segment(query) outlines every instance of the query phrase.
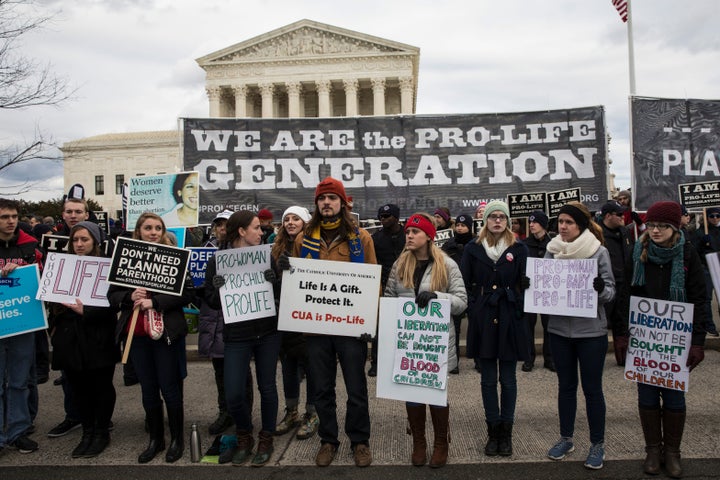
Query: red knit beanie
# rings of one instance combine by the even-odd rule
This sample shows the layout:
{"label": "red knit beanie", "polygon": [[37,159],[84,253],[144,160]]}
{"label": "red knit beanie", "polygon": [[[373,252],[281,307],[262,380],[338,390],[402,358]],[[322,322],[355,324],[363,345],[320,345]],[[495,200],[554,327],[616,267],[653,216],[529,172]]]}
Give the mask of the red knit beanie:
{"label": "red knit beanie", "polygon": [[411,227],[419,229],[426,233],[431,240],[434,240],[436,233],[436,229],[434,225],[428,218],[423,215],[417,214],[413,214],[406,222],[404,228],[405,232],[406,230]]}
{"label": "red knit beanie", "polygon": [[335,179],[331,177],[327,177],[319,183],[316,188],[315,195],[315,202],[317,202],[318,197],[323,194],[331,193],[339,196],[345,205],[348,203],[346,195],[344,186],[340,181]]}
{"label": "red knit beanie", "polygon": [[267,209],[261,209],[258,213],[258,218],[262,220],[271,220],[273,219],[273,215],[271,211]]}
{"label": "red knit beanie", "polygon": [[651,206],[647,211],[645,221],[647,223],[664,223],[672,225],[675,230],[679,230],[681,221],[682,211],[681,207],[678,203],[670,201],[662,201],[652,204]]}

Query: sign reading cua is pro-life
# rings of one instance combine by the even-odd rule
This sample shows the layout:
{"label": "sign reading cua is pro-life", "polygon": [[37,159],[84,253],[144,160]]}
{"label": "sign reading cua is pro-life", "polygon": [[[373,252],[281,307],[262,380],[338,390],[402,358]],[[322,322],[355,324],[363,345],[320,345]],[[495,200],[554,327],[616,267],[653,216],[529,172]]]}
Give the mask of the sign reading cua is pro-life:
{"label": "sign reading cua is pro-life", "polygon": [[152,291],[174,295],[182,295],[190,252],[186,250],[166,245],[119,237],[116,242],[108,278],[108,283],[133,288],[143,288]]}
{"label": "sign reading cua is pro-life", "polygon": [[377,397],[439,405],[445,405],[447,401],[447,372],[450,320],[451,319],[449,300],[433,300],[424,308],[419,308],[412,298],[381,298],[380,308],[379,345],[377,388]]}
{"label": "sign reading cua is pro-life", "polygon": [[17,268],[6,277],[0,277],[0,338],[8,337],[48,328],[46,309],[41,301],[34,298],[39,286],[39,270],[37,264]]}
{"label": "sign reading cua is pro-life", "polygon": [[377,320],[377,312],[380,288],[381,265],[299,258],[294,257],[290,259],[291,268],[283,273],[283,283],[278,320],[278,330],[357,337],[365,333],[375,336]]}
{"label": "sign reading cua is pro-life", "polygon": [[597,259],[571,259],[527,258],[526,274],[530,280],[530,287],[526,290],[524,300],[524,308],[526,312],[593,318],[597,316],[598,294],[593,287],[593,281],[597,274]]}
{"label": "sign reading cua is pro-life", "polygon": [[272,245],[261,245],[260,246],[248,247],[218,251],[215,256],[217,275],[221,275],[225,281],[224,285],[219,289],[222,310],[225,323],[232,323],[273,316],[276,312],[272,283],[265,279],[264,272],[271,268],[270,253]]}
{"label": "sign reading cua is pro-life", "polygon": [[109,284],[107,280],[111,262],[110,258],[54,253],[48,253],[36,298],[43,301],[74,304],[79,298],[83,305],[94,306],[108,306],[107,292]]}
{"label": "sign reading cua is pro-life", "polygon": [[630,338],[624,374],[626,379],[637,382],[682,391],[688,391],[689,369],[686,365],[692,338],[694,304],[631,296],[628,322]]}

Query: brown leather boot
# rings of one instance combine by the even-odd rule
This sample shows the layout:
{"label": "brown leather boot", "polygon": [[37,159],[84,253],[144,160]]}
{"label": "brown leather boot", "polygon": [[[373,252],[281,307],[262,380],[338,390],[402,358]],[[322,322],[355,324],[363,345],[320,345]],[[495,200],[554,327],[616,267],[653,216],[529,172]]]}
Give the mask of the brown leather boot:
{"label": "brown leather boot", "polygon": [[663,427],[663,436],[664,452],[665,468],[668,475],[673,478],[681,478],[682,474],[681,458],[680,453],[680,446],[682,438],[686,416],[686,412],[671,411],[664,408],[662,413]]}
{"label": "brown leather boot", "polygon": [[251,462],[251,466],[256,467],[262,466],[268,463],[274,450],[273,443],[273,433],[266,431],[259,431],[259,439],[257,451]]}
{"label": "brown leather boot", "polygon": [[449,406],[443,407],[434,407],[433,405],[430,409],[434,432],[434,439],[433,452],[431,457],[429,466],[432,468],[438,468],[446,465],[450,440],[449,427]]}
{"label": "brown leather boot", "polygon": [[640,418],[645,440],[646,457],[643,464],[644,472],[651,475],[658,475],[661,471],[662,434],[661,413],[660,407],[651,409],[640,407],[639,412]]}
{"label": "brown leather boot", "polygon": [[409,426],[407,433],[412,435],[413,441],[413,449],[411,459],[412,465],[417,466],[424,466],[427,460],[427,444],[425,435],[426,415],[426,404],[413,406],[406,404],[406,409],[408,418]]}

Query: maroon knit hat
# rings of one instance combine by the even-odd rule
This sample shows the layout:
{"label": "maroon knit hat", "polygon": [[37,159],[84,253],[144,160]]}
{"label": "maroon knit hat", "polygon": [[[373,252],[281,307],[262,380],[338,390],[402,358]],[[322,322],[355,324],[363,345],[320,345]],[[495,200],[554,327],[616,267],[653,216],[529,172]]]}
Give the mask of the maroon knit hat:
{"label": "maroon knit hat", "polygon": [[651,206],[647,211],[645,221],[646,223],[650,222],[655,223],[664,223],[672,225],[675,230],[679,230],[681,221],[682,211],[681,207],[678,203],[670,201],[662,201],[652,204]]}
{"label": "maroon knit hat", "polygon": [[271,211],[267,209],[263,208],[265,209],[261,209],[258,213],[258,218],[262,220],[271,220],[273,219],[273,215]]}
{"label": "maroon knit hat", "polygon": [[317,185],[315,193],[315,202],[320,195],[330,193],[337,195],[340,197],[344,204],[348,203],[344,186],[340,181],[331,177],[326,177]]}

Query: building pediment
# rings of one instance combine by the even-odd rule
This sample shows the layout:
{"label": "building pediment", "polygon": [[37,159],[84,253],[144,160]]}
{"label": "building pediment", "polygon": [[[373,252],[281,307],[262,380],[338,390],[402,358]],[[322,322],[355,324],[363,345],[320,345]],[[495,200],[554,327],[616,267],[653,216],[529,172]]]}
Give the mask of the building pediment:
{"label": "building pediment", "polygon": [[197,61],[203,68],[219,64],[267,61],[306,59],[314,57],[357,56],[370,55],[374,56],[406,54],[419,55],[419,49],[408,45],[308,20],[303,20],[199,58]]}

